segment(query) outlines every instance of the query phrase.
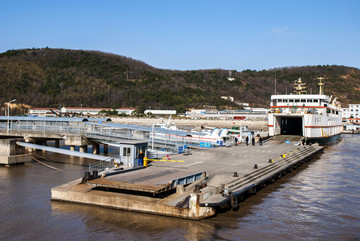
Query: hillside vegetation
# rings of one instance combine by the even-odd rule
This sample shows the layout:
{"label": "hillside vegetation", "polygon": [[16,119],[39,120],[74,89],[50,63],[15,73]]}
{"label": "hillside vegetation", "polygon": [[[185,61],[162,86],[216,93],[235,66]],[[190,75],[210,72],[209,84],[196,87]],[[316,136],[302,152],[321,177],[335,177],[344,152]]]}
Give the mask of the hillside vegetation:
{"label": "hillside vegetation", "polygon": [[148,108],[155,109],[176,109],[180,112],[184,112],[188,107],[201,108],[205,105],[216,106],[220,108],[240,108],[234,103],[221,99],[221,96],[233,96],[236,102],[247,102],[254,106],[268,107],[270,95],[275,93],[274,87],[275,71],[277,82],[277,92],[283,94],[293,92],[293,83],[299,76],[308,84],[309,92],[318,93],[317,77],[326,77],[325,92],[339,97],[343,105],[360,102],[360,70],[355,68],[340,66],[318,66],[290,67],[259,71],[247,70],[241,72],[231,71],[235,81],[228,81],[229,70],[218,69],[183,71],[157,69],[143,62],[122,56],[102,52],[45,48],[39,49],[10,50],[0,54],[0,104],[15,98],[18,103],[23,103],[35,107],[81,106],[92,107],[134,107],[140,110]]}

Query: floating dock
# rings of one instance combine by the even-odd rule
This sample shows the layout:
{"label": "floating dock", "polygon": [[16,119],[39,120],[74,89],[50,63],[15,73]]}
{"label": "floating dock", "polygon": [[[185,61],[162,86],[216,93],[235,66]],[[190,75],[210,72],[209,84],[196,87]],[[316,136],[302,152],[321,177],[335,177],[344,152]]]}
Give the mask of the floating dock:
{"label": "floating dock", "polygon": [[221,147],[209,149],[200,149],[192,150],[191,155],[177,155],[171,156],[171,160],[181,160],[185,162],[150,162],[148,167],[142,167],[105,174],[101,172],[98,178],[81,183],[81,179],[56,187],[52,188],[52,200],[73,202],[77,203],[88,204],[117,209],[155,214],[197,220],[214,216],[219,208],[232,209],[238,208],[239,202],[248,196],[255,193],[261,188],[274,181],[310,159],[311,159],[324,148],[316,144],[309,146],[297,146],[292,142],[286,144],[278,140],[270,140],[262,145],[248,146],[243,145],[228,147]]}

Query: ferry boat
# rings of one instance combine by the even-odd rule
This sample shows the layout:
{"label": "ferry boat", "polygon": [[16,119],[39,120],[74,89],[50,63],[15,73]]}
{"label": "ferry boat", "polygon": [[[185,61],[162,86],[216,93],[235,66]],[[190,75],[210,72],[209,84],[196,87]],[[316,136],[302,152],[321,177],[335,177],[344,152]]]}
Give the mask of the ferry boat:
{"label": "ferry boat", "polygon": [[295,94],[283,95],[272,95],[271,98],[270,111],[268,114],[268,120],[269,136],[288,135],[294,135],[301,136],[304,142],[309,143],[315,143],[324,144],[336,141],[340,136],[343,131],[342,118],[342,112],[340,102],[336,97],[324,95],[323,80],[325,78],[319,78],[319,94],[307,94],[306,85],[300,78],[294,82]]}

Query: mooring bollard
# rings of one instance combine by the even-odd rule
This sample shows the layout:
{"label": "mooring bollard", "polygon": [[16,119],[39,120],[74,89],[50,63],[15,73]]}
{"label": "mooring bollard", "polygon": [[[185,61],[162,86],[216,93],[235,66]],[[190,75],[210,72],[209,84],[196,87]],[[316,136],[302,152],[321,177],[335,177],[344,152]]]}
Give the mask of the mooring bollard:
{"label": "mooring bollard", "polygon": [[97,179],[99,176],[98,175],[98,171],[96,170],[94,170],[93,173],[92,177],[93,175],[93,179]]}
{"label": "mooring bollard", "polygon": [[86,180],[90,180],[91,176],[90,172],[85,172],[85,178]]}

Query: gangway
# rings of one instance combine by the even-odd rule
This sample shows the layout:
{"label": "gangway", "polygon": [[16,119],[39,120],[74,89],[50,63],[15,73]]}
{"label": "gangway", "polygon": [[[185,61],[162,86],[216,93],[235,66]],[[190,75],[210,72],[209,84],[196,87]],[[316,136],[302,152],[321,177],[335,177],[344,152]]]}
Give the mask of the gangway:
{"label": "gangway", "polygon": [[109,156],[98,155],[87,153],[82,152],[74,151],[58,148],[40,145],[23,142],[18,142],[20,141],[16,142],[17,145],[30,148],[47,151],[67,155],[80,157],[102,161],[106,161],[110,162],[112,160],[116,160],[116,158],[109,158]]}

